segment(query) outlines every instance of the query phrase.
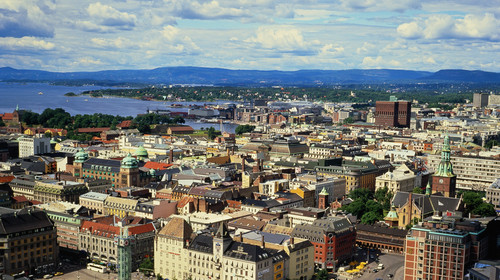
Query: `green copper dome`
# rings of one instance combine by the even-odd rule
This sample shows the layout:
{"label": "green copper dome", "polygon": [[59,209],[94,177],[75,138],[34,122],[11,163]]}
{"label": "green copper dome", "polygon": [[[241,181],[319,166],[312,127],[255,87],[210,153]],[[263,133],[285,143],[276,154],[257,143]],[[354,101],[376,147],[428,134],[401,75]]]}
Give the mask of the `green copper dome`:
{"label": "green copper dome", "polygon": [[135,153],[135,154],[139,160],[143,160],[147,158],[148,158],[148,153],[146,149],[141,145],[142,146],[138,147]]}
{"label": "green copper dome", "polygon": [[154,169],[150,169],[149,172],[150,176],[156,176],[156,170]]}
{"label": "green copper dome", "polygon": [[138,147],[136,151],[136,154],[137,156],[142,155],[147,156],[148,154],[147,150],[146,150],[142,145]]}
{"label": "green copper dome", "polygon": [[85,152],[83,148],[80,148],[80,152],[79,150],[75,155],[75,162],[80,163],[82,163],[86,161],[89,157],[87,153]]}
{"label": "green copper dome", "polygon": [[129,153],[128,154],[125,158],[122,159],[121,164],[121,168],[138,168],[138,160],[135,158]]}

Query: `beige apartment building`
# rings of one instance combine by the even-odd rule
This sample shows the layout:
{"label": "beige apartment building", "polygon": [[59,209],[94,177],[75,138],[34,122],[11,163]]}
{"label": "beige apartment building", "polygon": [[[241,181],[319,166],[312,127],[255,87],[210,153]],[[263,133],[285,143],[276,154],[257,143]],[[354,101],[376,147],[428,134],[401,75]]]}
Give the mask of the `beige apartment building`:
{"label": "beige apartment building", "polygon": [[100,215],[104,214],[104,203],[106,199],[107,199],[109,195],[108,194],[93,192],[88,192],[88,193],[81,195],[80,196],[80,205],[87,208],[87,209],[94,210],[96,214]]}
{"label": "beige apartment building", "polygon": [[[457,189],[462,189],[484,191],[499,177],[500,171],[500,159],[466,156],[452,156],[450,160],[453,167],[453,172],[457,175],[456,186]],[[440,155],[429,155],[427,158],[427,165],[436,171],[441,159]]]}
{"label": "beige apartment building", "polygon": [[154,246],[154,264],[155,274],[167,279],[188,279],[189,273],[187,247],[193,231],[187,222],[183,218],[174,217],[163,227],[155,237]]}
{"label": "beige apartment building", "polygon": [[399,167],[393,171],[389,171],[380,176],[376,177],[375,190],[377,190],[385,187],[389,188],[387,189],[394,194],[399,191],[411,192],[415,186],[416,181],[416,177],[413,173],[407,166],[403,164]]}

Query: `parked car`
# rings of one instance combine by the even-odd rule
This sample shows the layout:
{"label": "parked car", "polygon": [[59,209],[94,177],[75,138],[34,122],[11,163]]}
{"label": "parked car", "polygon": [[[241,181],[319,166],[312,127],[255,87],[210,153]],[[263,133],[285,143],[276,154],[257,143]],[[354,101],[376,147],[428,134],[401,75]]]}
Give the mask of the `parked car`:
{"label": "parked car", "polygon": [[54,276],[51,274],[47,274],[42,277],[45,279],[50,279]]}

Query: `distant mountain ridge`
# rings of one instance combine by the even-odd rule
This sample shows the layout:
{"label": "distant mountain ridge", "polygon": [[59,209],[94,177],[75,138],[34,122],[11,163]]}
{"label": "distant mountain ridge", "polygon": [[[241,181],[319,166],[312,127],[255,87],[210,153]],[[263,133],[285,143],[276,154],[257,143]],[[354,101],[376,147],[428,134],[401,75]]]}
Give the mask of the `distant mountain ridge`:
{"label": "distant mountain ridge", "polygon": [[458,70],[442,70],[435,72],[383,69],[318,70],[279,71],[275,70],[235,70],[220,68],[212,68],[181,66],[177,67],[164,67],[146,70],[110,70],[90,72],[53,72],[38,70],[23,70],[6,67],[0,68],[0,81],[19,82],[55,82],[72,81],[86,83],[131,83],[154,84],[181,84],[214,85],[267,86],[279,85],[286,86],[305,86],[343,84],[397,83],[442,82],[465,83],[500,83],[500,73],[480,71]]}

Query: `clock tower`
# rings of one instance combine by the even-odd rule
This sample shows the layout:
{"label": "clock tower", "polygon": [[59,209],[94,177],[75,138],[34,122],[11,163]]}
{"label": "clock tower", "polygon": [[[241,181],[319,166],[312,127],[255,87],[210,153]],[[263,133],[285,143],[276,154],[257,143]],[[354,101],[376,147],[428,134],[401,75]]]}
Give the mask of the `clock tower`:
{"label": "clock tower", "polygon": [[441,161],[438,166],[437,170],[432,178],[432,193],[440,192],[446,197],[455,197],[456,187],[456,176],[453,172],[453,167],[450,161],[450,155],[451,153],[449,139],[447,134],[444,139],[443,147],[441,153]]}

